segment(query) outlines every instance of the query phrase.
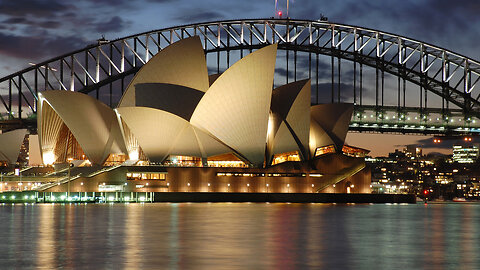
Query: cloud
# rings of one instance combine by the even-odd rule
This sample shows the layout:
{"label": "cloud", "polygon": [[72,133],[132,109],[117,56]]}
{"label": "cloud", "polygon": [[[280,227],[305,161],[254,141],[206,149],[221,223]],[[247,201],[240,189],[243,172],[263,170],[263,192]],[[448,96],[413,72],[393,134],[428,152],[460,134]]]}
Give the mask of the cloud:
{"label": "cloud", "polygon": [[19,24],[23,25],[34,26],[38,28],[51,29],[55,29],[59,28],[61,25],[60,21],[54,20],[49,20],[51,19],[45,20],[41,20],[43,19],[37,20],[30,20],[24,17],[11,17],[1,22],[0,23],[0,24],[7,25],[12,25]]}
{"label": "cloud", "polygon": [[178,0],[147,0],[147,2],[156,3],[162,3],[160,4],[174,2],[178,2]]}
{"label": "cloud", "polygon": [[98,22],[94,23],[94,27],[95,31],[102,33],[111,32],[116,32],[121,31],[125,28],[130,24],[118,16],[114,16],[108,21],[102,22]]}
{"label": "cloud", "polygon": [[[317,99],[319,103],[330,103],[332,100],[332,83],[320,83],[317,85],[313,80],[311,86],[312,91],[311,98],[312,102],[316,103]],[[353,85],[348,83],[340,83],[340,102],[353,102]],[[336,83],[333,89],[333,99],[336,103],[338,99],[338,84]],[[357,100],[358,98],[358,90],[357,88]],[[318,94],[318,99],[316,98]]]}
{"label": "cloud", "polygon": [[21,16],[31,15],[34,17],[47,17],[51,18],[60,12],[69,10],[75,7],[72,5],[61,3],[64,1],[50,0],[16,0],[14,1],[3,1],[0,5],[0,15]]}
{"label": "cloud", "polygon": [[225,15],[219,12],[213,11],[202,10],[196,9],[191,9],[189,8],[177,13],[181,15],[176,15],[171,19],[185,23],[190,22],[200,22],[209,21],[220,20],[225,18]]}
{"label": "cloud", "polygon": [[12,17],[0,22],[3,24],[27,24],[31,22],[24,17]]}
{"label": "cloud", "polygon": [[56,29],[60,28],[61,24],[59,21],[53,20],[47,20],[43,21],[36,23],[36,25],[46,29]]}
{"label": "cloud", "polygon": [[[287,72],[286,68],[282,67],[276,67],[275,71],[275,75],[276,77],[278,76],[283,77],[287,76]],[[288,76],[289,78],[293,78],[294,77],[294,73],[293,69],[289,69],[288,72]]]}
{"label": "cloud", "polygon": [[23,36],[6,34],[0,32],[0,40],[3,40],[0,44],[0,54],[1,54],[22,59],[37,60],[44,59],[49,56],[55,56],[84,46],[88,43],[83,39],[76,36],[69,36],[65,37],[61,36]]}

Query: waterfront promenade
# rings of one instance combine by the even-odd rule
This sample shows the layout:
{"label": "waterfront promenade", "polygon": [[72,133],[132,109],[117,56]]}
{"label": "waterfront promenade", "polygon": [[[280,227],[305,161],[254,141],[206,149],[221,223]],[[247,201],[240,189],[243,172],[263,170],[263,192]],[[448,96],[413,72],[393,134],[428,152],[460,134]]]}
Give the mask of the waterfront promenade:
{"label": "waterfront promenade", "polygon": [[362,194],[332,193],[256,193],[214,192],[69,192],[47,192],[25,191],[23,192],[5,192],[0,194],[0,203],[90,203],[119,203],[152,202],[249,202],[306,203],[416,203],[415,194]]}

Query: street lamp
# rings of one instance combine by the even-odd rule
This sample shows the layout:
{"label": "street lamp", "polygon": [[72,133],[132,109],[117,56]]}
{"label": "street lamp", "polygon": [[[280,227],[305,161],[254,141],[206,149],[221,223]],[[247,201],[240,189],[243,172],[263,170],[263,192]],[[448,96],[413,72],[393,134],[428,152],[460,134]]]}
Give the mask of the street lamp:
{"label": "street lamp", "polygon": [[290,193],[289,188],[290,190],[290,184],[287,184],[287,192]]}
{"label": "street lamp", "polygon": [[74,159],[70,158],[69,158],[67,159],[68,163],[68,170],[67,187],[67,199],[69,202],[70,198],[70,188],[71,172],[71,168],[73,167],[73,163],[70,162]]}
{"label": "street lamp", "polygon": [[269,191],[268,187],[269,189],[269,184],[267,182],[266,187],[267,194]]}
{"label": "street lamp", "polygon": [[228,183],[227,186],[227,192],[229,192],[230,183]]}
{"label": "street lamp", "polygon": [[247,183],[247,191],[250,192],[250,185],[251,184]]}

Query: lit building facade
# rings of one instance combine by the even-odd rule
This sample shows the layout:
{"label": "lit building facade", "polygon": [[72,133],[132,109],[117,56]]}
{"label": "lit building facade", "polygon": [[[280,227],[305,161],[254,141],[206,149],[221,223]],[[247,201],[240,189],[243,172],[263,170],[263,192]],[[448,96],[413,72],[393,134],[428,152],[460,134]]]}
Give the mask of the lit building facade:
{"label": "lit building facade", "polygon": [[453,148],[453,160],[454,162],[463,163],[473,163],[478,159],[479,155],[479,148],[477,145],[465,146],[458,145],[454,145]]}

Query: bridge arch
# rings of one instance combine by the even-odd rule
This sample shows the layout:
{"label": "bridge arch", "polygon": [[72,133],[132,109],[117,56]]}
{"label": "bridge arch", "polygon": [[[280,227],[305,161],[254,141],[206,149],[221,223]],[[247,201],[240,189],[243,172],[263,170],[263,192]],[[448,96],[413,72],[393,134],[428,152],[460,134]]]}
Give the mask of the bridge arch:
{"label": "bridge arch", "polygon": [[[233,54],[242,55],[271,43],[278,43],[278,49],[285,51],[282,69],[286,69],[285,80],[296,79],[298,66],[297,54],[305,53],[308,57],[308,73],[315,85],[312,103],[318,102],[319,81],[325,81],[325,77],[319,77],[319,57],[331,57],[331,102],[355,102],[355,113],[350,128],[359,131],[398,132],[433,134],[468,134],[480,132],[480,89],[475,87],[480,79],[480,63],[474,60],[439,47],[419,41],[377,30],[322,21],[283,19],[254,19],[250,20],[231,20],[192,24],[161,29],[142,33],[110,41],[103,40],[79,50],[56,57],[0,79],[0,111],[4,112],[4,119],[8,119],[10,123],[23,123],[36,114],[36,100],[40,91],[54,89],[77,91],[90,94],[113,107],[127,84],[129,78],[158,51],[178,40],[195,35],[200,36],[207,56],[207,62],[214,72],[220,72],[233,63]],[[342,95],[341,64],[346,61],[354,64],[348,68],[353,77],[353,93],[349,93],[350,100],[343,100]],[[365,67],[375,70],[375,81],[369,90],[375,89],[373,100],[366,102],[362,92],[362,72]],[[391,74],[398,79],[397,100],[387,104],[384,100],[384,74]],[[407,104],[406,82],[419,87],[419,104]],[[439,104],[432,105],[427,102],[427,95],[441,98]],[[289,78],[289,67],[294,69],[293,78]]]}

